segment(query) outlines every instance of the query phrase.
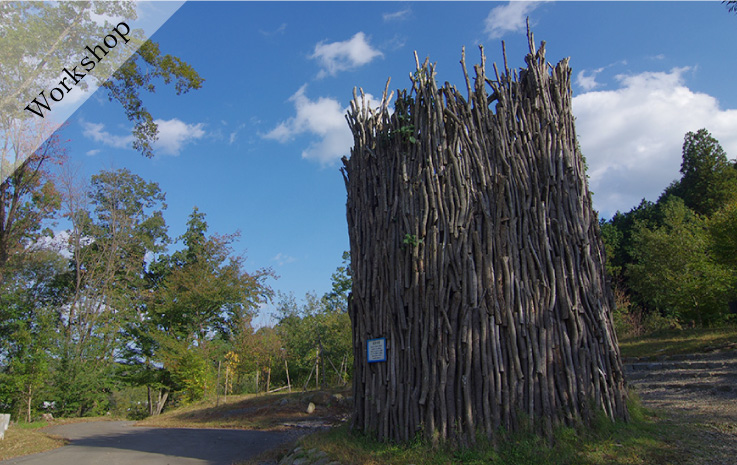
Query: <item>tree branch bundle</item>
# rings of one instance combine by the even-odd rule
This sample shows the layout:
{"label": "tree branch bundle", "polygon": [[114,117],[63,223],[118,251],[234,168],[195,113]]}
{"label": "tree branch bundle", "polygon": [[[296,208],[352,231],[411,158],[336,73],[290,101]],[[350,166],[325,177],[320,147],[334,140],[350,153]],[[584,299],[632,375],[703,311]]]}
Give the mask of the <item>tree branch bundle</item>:
{"label": "tree branch bundle", "polygon": [[[538,51],[529,33],[530,54],[526,58],[527,68],[518,72],[493,66],[495,76],[487,78],[483,53],[472,83],[462,59],[468,98],[448,83],[439,88],[435,81],[435,65],[417,63],[410,90],[399,91],[393,113],[385,90],[380,108],[370,109],[363,94],[355,95],[347,118],[355,140],[350,158],[343,158],[351,252],[353,287],[349,307],[353,328],[355,358],[353,426],[383,440],[408,441],[421,433],[431,440],[473,443],[479,432],[492,439],[499,429],[531,428],[549,436],[555,426],[590,421],[599,409],[612,419],[627,417],[625,379],[611,316],[614,301],[606,279],[603,248],[587,185],[584,162],[578,148],[571,108],[570,69],[566,59],[553,68],[545,62],[545,42]],[[386,336],[387,362],[367,363],[366,340]]]}

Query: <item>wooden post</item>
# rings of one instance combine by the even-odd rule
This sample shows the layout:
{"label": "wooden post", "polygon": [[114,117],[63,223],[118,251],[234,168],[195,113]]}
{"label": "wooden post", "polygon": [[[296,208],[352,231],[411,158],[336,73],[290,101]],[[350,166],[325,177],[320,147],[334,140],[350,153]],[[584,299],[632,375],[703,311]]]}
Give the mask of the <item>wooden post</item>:
{"label": "wooden post", "polygon": [[320,351],[318,346],[317,353],[315,367],[315,371],[316,387],[319,391],[320,386],[319,384],[319,380],[320,366],[319,368],[320,360]]}
{"label": "wooden post", "polygon": [[226,363],[225,377],[224,392],[224,404],[227,404],[228,389],[229,373],[230,372],[229,368]]}
{"label": "wooden post", "polygon": [[[221,366],[221,362],[219,359],[218,364],[217,378],[216,385],[216,408],[219,404],[219,390],[220,384]],[[150,398],[150,392],[149,394],[149,400]]]}
{"label": "wooden post", "polygon": [[284,359],[286,375],[287,379],[289,392],[292,392],[291,385],[289,374],[288,363],[286,357]]}

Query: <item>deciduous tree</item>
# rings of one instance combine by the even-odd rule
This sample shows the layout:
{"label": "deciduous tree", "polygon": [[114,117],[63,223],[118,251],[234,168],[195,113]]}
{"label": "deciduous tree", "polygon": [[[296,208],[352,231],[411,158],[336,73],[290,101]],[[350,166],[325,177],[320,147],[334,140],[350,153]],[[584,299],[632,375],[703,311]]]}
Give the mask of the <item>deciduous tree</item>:
{"label": "deciduous tree", "polygon": [[[17,265],[24,255],[44,233],[46,222],[55,216],[60,205],[60,195],[50,175],[51,168],[64,160],[65,154],[63,146],[58,133],[44,141],[41,136],[45,122],[28,122],[7,120],[0,140],[1,170],[3,175],[0,181],[0,284],[14,259]],[[16,158],[16,153],[30,153],[31,155],[22,159]]]}
{"label": "deciduous tree", "polygon": [[635,261],[629,267],[630,285],[650,307],[680,321],[696,323],[700,325],[719,322],[724,315],[734,278],[727,268],[715,261],[709,250],[709,239],[706,221],[690,210],[679,197],[671,197],[661,207],[664,225],[652,228],[642,224],[637,225],[633,236]]}
{"label": "deciduous tree", "polygon": [[189,218],[187,231],[180,237],[184,247],[168,256],[163,256],[147,271],[148,293],[138,319],[130,322],[126,330],[128,336],[127,361],[132,379],[145,383],[159,392],[157,406],[150,410],[154,413],[160,412],[170,392],[186,390],[186,395],[192,400],[203,395],[216,365],[219,351],[210,349],[210,343],[215,338],[230,339],[246,326],[243,321],[249,321],[259,305],[271,296],[271,291],[265,282],[273,273],[264,269],[249,273],[244,270],[245,257],[233,255],[231,245],[238,235],[209,235],[205,215],[195,208]]}

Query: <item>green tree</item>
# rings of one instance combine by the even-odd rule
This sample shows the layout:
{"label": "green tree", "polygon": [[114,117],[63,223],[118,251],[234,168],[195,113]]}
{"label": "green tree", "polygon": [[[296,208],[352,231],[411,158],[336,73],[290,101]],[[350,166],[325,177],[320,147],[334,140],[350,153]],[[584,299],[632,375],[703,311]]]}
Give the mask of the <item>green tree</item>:
{"label": "green tree", "polygon": [[732,288],[729,292],[729,298],[732,302],[737,301],[737,201],[726,205],[709,219],[708,224],[710,236],[710,250],[717,262],[728,269],[731,273],[732,279]]}
{"label": "green tree", "polygon": [[335,376],[343,382],[347,381],[353,361],[353,350],[350,319],[346,309],[351,289],[350,266],[350,256],[346,251],[343,255],[343,263],[332,276],[332,290],[321,297],[309,292],[301,305],[297,304],[294,294],[280,294],[277,306],[278,322],[276,329],[282,340],[289,360],[290,372],[296,383],[315,375],[318,367],[323,376],[322,381]]}
{"label": "green tree", "polygon": [[709,219],[709,229],[712,240],[712,248],[715,258],[725,265],[729,267],[735,272],[737,272],[737,201],[724,206]]}
{"label": "green tree", "polygon": [[639,205],[626,213],[616,212],[610,221],[599,221],[606,252],[607,260],[606,265],[608,273],[616,280],[621,281],[625,275],[628,264],[632,262],[632,235],[635,224],[642,224],[653,227],[659,224],[660,219],[657,212],[656,204],[643,199]]}
{"label": "green tree", "polygon": [[265,282],[272,274],[268,269],[249,273],[244,270],[245,257],[233,255],[231,245],[238,235],[208,235],[205,216],[195,208],[189,218],[187,231],[180,237],[184,247],[169,256],[163,256],[146,271],[148,295],[143,303],[139,318],[127,324],[126,333],[129,339],[126,350],[127,368],[131,381],[146,383],[150,390],[158,390],[158,401],[150,410],[153,414],[160,413],[170,393],[180,391],[190,400],[201,397],[213,383],[212,375],[222,349],[212,342],[216,339],[231,340],[246,328],[259,305],[270,297],[271,291]]}
{"label": "green tree", "polygon": [[127,170],[104,171],[92,177],[89,190],[65,192],[65,214],[72,226],[69,232],[69,246],[72,257],[70,268],[64,276],[68,301],[60,310],[62,314],[60,331],[62,336],[57,355],[54,386],[63,413],[81,415],[104,410],[109,393],[115,386],[113,374],[115,370],[116,354],[123,344],[121,329],[130,321],[141,317],[137,312],[145,292],[143,277],[146,270],[148,257],[160,253],[168,240],[163,215],[165,197],[156,183],[146,181]]}
{"label": "green tree", "polygon": [[737,199],[737,163],[728,161],[726,154],[717,140],[705,129],[687,133],[684,139],[681,169],[682,178],[675,182],[665,191],[664,196],[674,195],[683,199],[686,205],[695,212],[701,215],[710,216],[724,205]]}
{"label": "green tree", "polygon": [[[3,165],[7,165],[9,154],[17,152],[33,152],[30,156],[21,161],[19,168],[0,180],[0,282],[10,266],[18,266],[33,244],[43,235],[50,232],[44,229],[44,225],[55,216],[60,206],[60,196],[50,176],[50,168],[64,160],[64,150],[57,133],[45,141],[39,140],[41,128],[45,123],[22,123],[17,121],[9,123],[0,141],[0,153]],[[4,173],[11,171],[11,166],[3,166],[0,171]],[[33,147],[39,147],[34,152]]]}
{"label": "green tree", "polygon": [[348,301],[352,286],[350,263],[350,252],[344,251],[342,257],[342,265],[338,267],[331,277],[331,291],[324,295],[323,300],[326,306],[333,311],[340,311],[344,313],[348,312]]}
{"label": "green tree", "polygon": [[57,322],[56,308],[60,305],[54,282],[57,276],[65,268],[65,260],[56,251],[41,248],[30,255],[21,267],[15,269],[1,286],[0,299],[0,405],[5,404],[10,411],[17,412],[17,418],[30,422],[38,404],[39,395],[49,381],[49,370]]}
{"label": "green tree", "polygon": [[733,277],[726,268],[715,261],[709,252],[709,238],[705,221],[686,207],[683,201],[677,197],[671,197],[662,206],[663,226],[650,228],[642,224],[636,225],[633,237],[635,261],[629,267],[629,284],[650,307],[682,322],[691,322],[701,325],[717,323],[723,318],[730,289],[733,287]]}

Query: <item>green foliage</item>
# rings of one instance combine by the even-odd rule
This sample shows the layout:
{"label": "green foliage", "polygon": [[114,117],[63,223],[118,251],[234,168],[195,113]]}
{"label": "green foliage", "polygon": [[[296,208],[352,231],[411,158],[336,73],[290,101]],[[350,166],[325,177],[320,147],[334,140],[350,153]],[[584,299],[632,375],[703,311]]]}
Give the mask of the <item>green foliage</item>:
{"label": "green foliage", "polygon": [[325,306],[333,311],[340,311],[344,313],[348,312],[348,299],[352,288],[352,284],[350,264],[350,252],[344,251],[342,255],[343,262],[331,276],[331,291],[325,294],[323,298],[323,302]]}
{"label": "green foliage", "polygon": [[680,197],[688,207],[698,214],[705,216],[710,216],[726,204],[737,201],[737,164],[728,161],[727,156],[717,140],[704,128],[698,131],[687,133],[684,139],[681,169],[682,178],[678,181],[673,183],[664,193],[664,197],[673,196]]}
{"label": "green foliage", "polygon": [[0,365],[0,405],[4,405],[20,419],[30,422],[36,412],[39,400],[46,389],[48,373],[51,362],[50,352],[56,341],[55,327],[56,315],[54,306],[58,304],[54,287],[55,276],[64,268],[64,259],[55,252],[41,250],[29,255],[20,268],[16,268],[13,273],[7,275],[0,292],[0,360],[7,362]]}
{"label": "green foliage", "polygon": [[[715,213],[708,221],[708,226],[710,234],[710,248],[716,260],[733,270],[737,270],[737,201],[726,205]],[[737,297],[737,292],[733,294]]]}
{"label": "green foliage", "polygon": [[184,341],[178,341],[171,338],[162,339],[162,363],[171,374],[172,390],[178,392],[185,403],[195,402],[203,399],[206,392],[214,387],[214,374],[206,356],[201,350],[196,350]]}
{"label": "green foliage", "polygon": [[61,358],[55,361],[54,367],[48,380],[49,384],[49,399],[43,400],[52,400],[57,404],[53,414],[63,417],[87,417],[105,415],[110,409],[110,397],[112,392],[118,389],[118,383],[114,375],[114,367],[110,361],[99,356],[95,357],[94,353],[99,351],[98,347],[94,349],[87,347],[87,355],[79,358],[74,352],[76,347],[64,347]]}
{"label": "green foliage", "polygon": [[699,324],[711,324],[719,322],[726,310],[729,293],[734,278],[728,269],[715,262],[709,254],[707,230],[704,220],[689,210],[679,198],[673,197],[662,206],[663,226],[652,228],[636,224],[633,236],[635,263],[629,267],[630,286],[641,295],[645,302],[665,315],[673,317],[681,321],[693,321]]}
{"label": "green foliage", "polygon": [[686,325],[712,325],[727,322],[727,302],[737,299],[737,233],[737,215],[734,207],[737,203],[737,163],[729,160],[721,146],[705,129],[685,134],[682,154],[681,177],[667,188],[656,203],[643,201],[639,206],[624,214],[617,212],[611,220],[599,223],[607,255],[607,269],[626,305],[614,311],[618,326],[628,334],[641,334],[649,331]]}
{"label": "green foliage", "polygon": [[403,244],[412,248],[416,247],[423,242],[423,238],[418,238],[416,235],[406,234],[403,239]]}
{"label": "green foliage", "polygon": [[149,158],[153,156],[152,145],[157,138],[158,128],[154,121],[152,116],[143,104],[139,90],[144,89],[149,92],[155,92],[154,81],[161,78],[167,85],[174,79],[177,96],[192,89],[199,89],[204,81],[192,67],[177,57],[170,55],[162,55],[157,43],[148,40],[142,44],[134,56],[117,69],[103,85],[109,92],[110,100],[116,100],[121,103],[129,120],[135,122],[133,147]]}
{"label": "green foliage", "polygon": [[414,99],[403,90],[398,96],[395,102],[395,111],[393,116],[396,120],[397,129],[391,131],[388,135],[389,138],[395,138],[400,141],[405,141],[411,144],[416,144],[417,140],[415,136],[415,127],[413,122],[413,118],[411,114],[411,110],[414,104]]}
{"label": "green foliage", "polygon": [[146,272],[145,296],[138,310],[140,317],[127,323],[125,330],[126,340],[125,351],[126,369],[120,374],[133,385],[145,385],[162,392],[172,392],[186,402],[198,400],[207,394],[214,394],[217,361],[222,360],[228,345],[236,342],[251,331],[250,322],[258,306],[272,295],[265,281],[272,273],[265,269],[250,274],[243,270],[245,258],[233,255],[231,245],[238,235],[209,235],[205,215],[195,208],[189,217],[187,230],[179,239],[185,247],[169,255],[162,255]]}
{"label": "green foliage", "polygon": [[294,384],[304,383],[312,372],[319,355],[323,383],[331,380],[335,383],[346,383],[351,374],[353,358],[352,338],[350,317],[347,312],[349,295],[352,285],[350,271],[350,256],[346,251],[343,255],[343,263],[332,276],[332,291],[327,293],[321,298],[314,294],[306,294],[303,305],[298,305],[293,294],[279,294],[277,309],[279,313],[278,322],[275,328],[282,341],[289,364],[290,374]]}
{"label": "green foliage", "polygon": [[5,179],[0,179],[0,257],[0,284],[6,273],[12,273],[11,268],[21,265],[30,250],[29,246],[50,232],[46,227],[49,221],[54,219],[60,206],[60,195],[50,177],[50,167],[64,159],[64,152],[57,133],[45,141],[38,140],[39,134],[45,123],[27,124],[16,121],[8,121],[3,124],[4,116],[0,116],[0,130],[5,126],[4,142],[0,148],[0,171],[5,175],[14,168],[8,165],[9,151],[30,151],[38,141],[41,146]]}

